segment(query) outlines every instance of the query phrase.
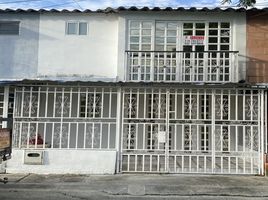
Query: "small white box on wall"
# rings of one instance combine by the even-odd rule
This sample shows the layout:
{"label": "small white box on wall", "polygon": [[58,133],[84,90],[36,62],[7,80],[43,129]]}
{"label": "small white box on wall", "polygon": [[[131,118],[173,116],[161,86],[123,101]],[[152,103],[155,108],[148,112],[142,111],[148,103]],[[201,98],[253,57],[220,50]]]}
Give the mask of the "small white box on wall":
{"label": "small white box on wall", "polygon": [[33,165],[43,165],[44,153],[44,151],[42,150],[25,150],[24,153],[24,164]]}

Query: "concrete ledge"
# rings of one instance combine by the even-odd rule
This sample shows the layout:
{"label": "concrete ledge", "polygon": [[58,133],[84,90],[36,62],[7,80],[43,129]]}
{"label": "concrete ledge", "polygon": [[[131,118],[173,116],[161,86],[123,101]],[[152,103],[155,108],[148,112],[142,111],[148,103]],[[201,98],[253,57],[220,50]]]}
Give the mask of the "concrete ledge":
{"label": "concrete ledge", "polygon": [[24,150],[19,149],[14,149],[12,152],[12,158],[7,162],[6,173],[24,173],[47,174],[102,174],[115,174],[116,155],[116,151],[87,150],[68,150],[54,149],[44,150],[44,156],[43,165],[29,165],[24,164]]}

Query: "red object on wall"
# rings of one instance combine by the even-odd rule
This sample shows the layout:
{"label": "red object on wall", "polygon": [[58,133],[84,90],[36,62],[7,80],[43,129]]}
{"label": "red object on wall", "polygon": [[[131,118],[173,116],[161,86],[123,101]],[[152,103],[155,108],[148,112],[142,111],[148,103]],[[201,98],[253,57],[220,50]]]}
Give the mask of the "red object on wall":
{"label": "red object on wall", "polygon": [[[37,145],[42,144],[43,144],[43,140],[40,134],[38,134],[37,139]],[[29,144],[34,145],[36,142],[36,137],[34,137],[29,140]]]}

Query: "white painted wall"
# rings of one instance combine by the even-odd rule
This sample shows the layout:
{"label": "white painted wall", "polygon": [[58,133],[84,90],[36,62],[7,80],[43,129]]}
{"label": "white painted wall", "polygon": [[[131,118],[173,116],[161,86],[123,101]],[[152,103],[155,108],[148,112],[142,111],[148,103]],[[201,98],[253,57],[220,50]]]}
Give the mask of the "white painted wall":
{"label": "white painted wall", "polygon": [[12,154],[12,158],[7,162],[6,173],[25,173],[48,174],[63,174],[67,173],[78,174],[115,174],[116,155],[116,151],[80,150],[72,150],[54,149],[44,150],[44,165],[28,165],[24,164],[24,149],[13,149]]}
{"label": "white painted wall", "polygon": [[[39,49],[38,76],[56,76],[54,75],[63,76],[71,76],[75,75],[82,76],[92,76],[112,78],[116,78],[117,74],[118,23],[117,16],[110,14],[77,14],[73,13],[66,14],[62,13],[58,14],[41,14],[40,19],[40,32]],[[67,35],[65,32],[66,21],[83,21],[88,22],[88,35]]]}
{"label": "white painted wall", "polygon": [[39,14],[20,14],[22,13],[14,14],[7,13],[3,14],[0,14],[0,21],[20,21],[20,30],[19,35],[0,35],[0,79],[8,79],[29,78],[36,77],[37,71],[38,53],[39,21]]}

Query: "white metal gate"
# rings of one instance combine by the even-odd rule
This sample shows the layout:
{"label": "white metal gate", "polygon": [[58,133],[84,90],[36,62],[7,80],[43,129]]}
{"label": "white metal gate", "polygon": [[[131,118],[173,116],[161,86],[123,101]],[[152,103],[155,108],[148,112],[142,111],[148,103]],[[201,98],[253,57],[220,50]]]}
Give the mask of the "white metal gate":
{"label": "white metal gate", "polygon": [[262,90],[244,89],[194,89],[138,88],[136,89],[127,89],[123,91],[122,142],[121,172],[128,172],[165,173],[204,173],[263,174],[264,134],[264,94]]}

